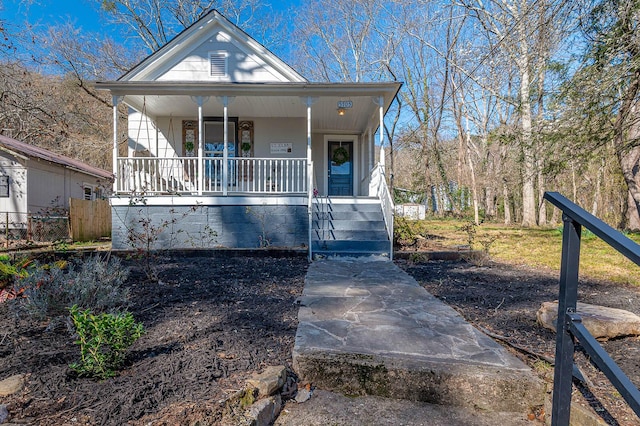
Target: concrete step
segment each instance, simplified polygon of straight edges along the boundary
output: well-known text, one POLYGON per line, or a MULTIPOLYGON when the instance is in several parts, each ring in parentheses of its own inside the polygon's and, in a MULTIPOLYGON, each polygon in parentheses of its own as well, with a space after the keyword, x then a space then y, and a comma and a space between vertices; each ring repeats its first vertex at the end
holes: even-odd
POLYGON ((390 249, 390 245, 389 241, 384 241, 376 240, 372 241, 354 240, 316 240, 312 242, 312 252, 315 253, 325 252, 342 253, 356 252, 367 253, 388 253, 390 249))
POLYGON ((349 202, 336 203, 332 203, 326 204, 318 203, 314 204, 314 211, 344 212, 353 212, 380 211, 380 204, 377 200, 374 202, 358 202, 358 198, 349 202))
POLYGON ((319 388, 348 395, 372 395, 477 409, 481 412, 510 412, 527 413, 530 408, 544 405, 545 385, 528 367, 498 344, 466 322, 457 312, 425 291, 415 280, 390 261, 348 258, 314 261, 308 269, 303 294, 300 298, 299 322, 293 354, 293 367, 301 379, 312 383, 319 388))
POLYGON ((325 241, 323 240, 336 241, 336 240, 343 241, 384 241, 388 242, 388 236, 386 230, 332 230, 314 229, 312 233, 312 238, 315 240, 325 241))
POLYGON ((321 229, 330 230, 361 230, 365 231, 380 230, 387 230, 383 220, 373 221, 336 220, 313 220, 313 229, 323 230, 321 229))
MULTIPOLYGON (((374 396, 347 396, 315 388, 311 399, 302 404, 292 400, 288 401, 279 417, 275 422, 273 426, 324 426, 329 425, 352 426, 372 425, 381 426, 401 425, 428 426, 541 426, 541 424, 527 419, 527 415, 522 413, 500 412, 482 412, 469 408, 445 406, 416 401, 401 400, 374 396)), ((572 416, 574 412, 572 407, 572 416)))
POLYGON ((347 211, 321 212, 313 211, 313 220, 334 220, 341 221, 339 220, 358 221, 383 221, 384 217, 381 210, 378 207, 378 211, 347 211))

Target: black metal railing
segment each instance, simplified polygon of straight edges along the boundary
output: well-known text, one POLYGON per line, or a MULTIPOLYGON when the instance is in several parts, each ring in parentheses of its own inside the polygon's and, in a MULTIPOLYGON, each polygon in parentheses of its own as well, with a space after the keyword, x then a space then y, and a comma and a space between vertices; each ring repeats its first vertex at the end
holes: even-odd
POLYGON ((557 192, 546 192, 544 198, 562 211, 564 224, 563 233, 557 330, 552 413, 552 426, 569 425, 572 389, 572 379, 574 364, 575 338, 577 339, 593 364, 601 370, 637 415, 640 417, 640 392, 583 325, 580 317, 576 312, 581 233, 583 226, 640 267, 640 246, 596 217, 587 212, 557 192))

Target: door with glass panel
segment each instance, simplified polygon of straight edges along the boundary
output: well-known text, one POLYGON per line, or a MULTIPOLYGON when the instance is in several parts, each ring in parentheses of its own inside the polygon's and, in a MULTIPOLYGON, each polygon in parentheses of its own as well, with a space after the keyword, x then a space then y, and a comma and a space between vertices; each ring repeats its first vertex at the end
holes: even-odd
MULTIPOLYGON (((214 191, 218 191, 222 190, 222 183, 224 143, 224 121, 220 118, 207 118, 204 122, 204 149, 205 165, 204 169, 205 173, 205 190, 214 191)), ((228 163, 228 186, 235 186, 235 162, 230 159, 236 157, 237 149, 237 142, 236 138, 237 130, 237 118, 232 119, 230 118, 228 122, 227 135, 228 163)))
POLYGON ((353 141, 328 141, 328 196, 353 196, 353 141))

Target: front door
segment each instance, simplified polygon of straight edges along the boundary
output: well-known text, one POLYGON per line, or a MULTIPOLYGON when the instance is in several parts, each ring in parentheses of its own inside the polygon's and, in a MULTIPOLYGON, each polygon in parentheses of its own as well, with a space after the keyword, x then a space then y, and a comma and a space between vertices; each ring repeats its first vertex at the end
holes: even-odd
POLYGON ((353 142, 335 141, 328 141, 328 162, 329 166, 328 171, 328 195, 333 196, 353 196, 353 142))

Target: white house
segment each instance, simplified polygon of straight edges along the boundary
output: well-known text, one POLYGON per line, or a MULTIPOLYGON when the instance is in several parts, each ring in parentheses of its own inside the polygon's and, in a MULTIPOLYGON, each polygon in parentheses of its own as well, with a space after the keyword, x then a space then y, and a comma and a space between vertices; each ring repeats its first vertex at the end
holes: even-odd
POLYGON ((3 236, 7 233, 11 233, 12 238, 32 238, 46 240, 50 238, 62 238, 68 235, 68 224, 66 220, 71 198, 90 200, 103 197, 112 185, 112 173, 89 165, 77 160, 4 136, 0 136, 0 224, 3 236), (65 218, 62 222, 51 217, 60 215, 65 218))
POLYGON ((93 199, 101 197, 104 190, 109 190, 112 184, 112 173, 95 167, 77 160, 7 137, 0 135, 0 212, 21 214, 42 212, 52 208, 69 209, 69 198, 88 199, 93 199))
POLYGON ((370 252, 390 253, 393 207, 384 178, 384 167, 375 163, 375 148, 384 145, 383 133, 378 130, 402 83, 312 83, 216 11, 212 10, 117 80, 96 83, 96 88, 111 91, 114 103, 113 172, 115 176, 112 204, 114 250, 130 248, 131 234, 154 230, 154 248, 224 247, 243 248, 271 246, 309 249, 309 253, 370 252), (128 106, 128 153, 121 157, 118 152, 117 106, 123 102, 128 106))

